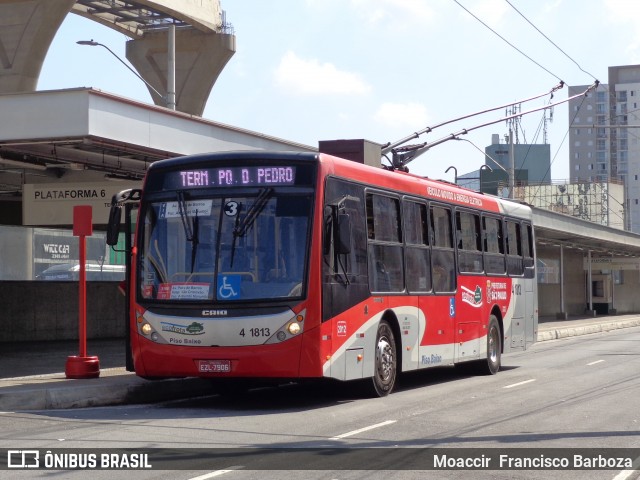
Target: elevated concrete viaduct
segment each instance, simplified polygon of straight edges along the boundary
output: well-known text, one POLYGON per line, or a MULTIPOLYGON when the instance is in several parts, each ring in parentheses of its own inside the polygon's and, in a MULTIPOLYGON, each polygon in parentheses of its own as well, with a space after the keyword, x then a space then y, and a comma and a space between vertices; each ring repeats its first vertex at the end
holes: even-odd
POLYGON ((152 88, 148 89, 156 105, 167 106, 169 93, 175 94, 175 109, 192 115, 201 116, 212 88, 220 73, 235 52, 235 38, 232 27, 225 21, 219 0, 77 0, 0 0, 0 93, 22 93, 35 91, 42 66, 51 42, 68 13, 77 14, 120 32, 131 38, 127 43, 126 56, 141 76, 152 88), (154 89, 163 94, 158 95, 154 89))

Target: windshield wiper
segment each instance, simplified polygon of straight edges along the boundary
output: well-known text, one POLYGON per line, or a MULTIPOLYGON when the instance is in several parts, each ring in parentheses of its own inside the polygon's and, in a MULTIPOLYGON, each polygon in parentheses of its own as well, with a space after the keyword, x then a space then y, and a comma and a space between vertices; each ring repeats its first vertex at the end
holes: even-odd
POLYGON ((191 273, 193 273, 198 245, 199 245, 199 222, 198 211, 196 208, 195 212, 195 216, 193 222, 193 232, 191 242, 192 242, 191 261, 191 273))
POLYGON ((191 222, 188 217, 187 207, 186 204, 184 192, 180 191, 177 193, 178 209, 184 229, 186 239, 191 242, 193 239, 193 228, 191 222))
POLYGON ((273 194, 273 188, 268 188, 261 190, 255 202, 249 208, 245 216, 233 230, 234 237, 244 236, 260 214, 273 194))
POLYGON ((237 237, 244 237, 262 211, 273 194, 273 188, 267 188, 261 190, 258 196, 254 202, 249 208, 245 216, 240 221, 240 211, 242 207, 242 203, 240 205, 233 231, 233 239, 231 247, 230 260, 230 267, 233 267, 237 237))
POLYGON ((236 235, 236 231, 238 231, 240 223, 240 214, 242 210, 243 205, 241 202, 238 207, 238 211, 236 215, 235 223, 233 233, 233 239, 231 247, 230 258, 230 268, 232 268, 234 260, 236 247, 236 241, 239 235, 236 235))
POLYGON ((198 244, 199 244, 199 223, 198 212, 197 208, 192 222, 188 215, 184 192, 180 191, 177 194, 178 208, 182 223, 184 228, 186 240, 192 243, 191 260, 191 273, 193 273, 198 244))

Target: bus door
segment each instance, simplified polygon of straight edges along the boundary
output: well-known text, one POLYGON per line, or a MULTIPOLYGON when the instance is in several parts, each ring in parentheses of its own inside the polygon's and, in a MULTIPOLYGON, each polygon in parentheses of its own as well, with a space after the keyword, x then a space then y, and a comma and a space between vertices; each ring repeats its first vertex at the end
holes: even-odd
POLYGON ((456 347, 455 361, 462 361, 477 357, 480 353, 480 338, 483 334, 481 326, 487 323, 489 315, 487 307, 491 306, 490 289, 490 283, 482 273, 484 272, 482 246, 482 232, 479 213, 474 211, 459 210, 455 211, 455 220, 457 247, 457 258, 460 277, 458 281, 457 306, 455 314, 457 322, 455 343, 456 347))
POLYGON ((526 308, 525 313, 525 322, 526 326, 525 333, 525 348, 536 342, 537 326, 538 323, 536 310, 537 306, 537 281, 535 273, 534 247, 533 232, 531 224, 522 223, 523 233, 523 251, 524 273, 524 284, 526 308))
POLYGON ((360 378, 364 376, 362 357, 364 350, 361 339, 353 334, 366 322, 369 308, 367 302, 370 296, 367 269, 367 245, 364 188, 354 183, 334 178, 327 178, 323 214, 322 306, 322 336, 327 340, 322 342, 321 358, 331 357, 330 369, 327 374, 334 378, 345 380, 360 378), (342 347, 345 351, 343 355, 335 355, 342 347))
POLYGON ((523 245, 522 226, 520 222, 513 220, 505 220, 506 232, 506 246, 507 274, 511 279, 511 300, 513 304, 513 315, 511 321, 511 331, 509 336, 511 340, 510 348, 521 349, 525 349, 525 326, 527 321, 530 305, 528 305, 527 284, 529 283, 524 276, 525 266, 523 256, 523 245))

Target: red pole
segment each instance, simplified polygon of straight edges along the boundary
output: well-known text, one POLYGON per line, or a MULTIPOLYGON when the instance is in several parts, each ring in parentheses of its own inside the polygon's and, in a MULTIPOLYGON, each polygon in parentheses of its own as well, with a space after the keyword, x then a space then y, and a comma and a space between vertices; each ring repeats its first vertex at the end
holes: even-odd
POLYGON ((80 264, 79 275, 79 357, 87 357, 86 339, 87 335, 86 318, 86 239, 85 235, 79 235, 79 260, 80 264))
POLYGON ((73 235, 79 237, 79 356, 69 356, 66 363, 65 370, 66 377, 76 379, 94 378, 99 376, 99 360, 97 356, 87 356, 87 329, 86 306, 86 235, 92 236, 92 211, 91 206, 74 206, 73 215, 73 235))

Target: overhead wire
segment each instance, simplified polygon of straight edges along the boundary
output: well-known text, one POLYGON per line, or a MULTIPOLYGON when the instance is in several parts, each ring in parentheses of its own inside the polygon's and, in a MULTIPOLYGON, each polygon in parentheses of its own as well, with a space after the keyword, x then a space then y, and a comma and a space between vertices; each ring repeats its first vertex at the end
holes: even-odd
POLYGON ((383 156, 392 151, 397 147, 411 140, 416 138, 425 133, 429 133, 439 127, 476 116, 524 103, 549 95, 552 99, 555 92, 563 88, 565 83, 561 80, 560 83, 547 92, 530 97, 526 99, 482 110, 474 113, 468 114, 433 125, 427 127, 395 142, 389 142, 383 145, 382 146, 382 154, 383 156))
POLYGON ((558 80, 562 82, 562 79, 557 75, 536 61, 517 47, 510 42, 487 24, 474 14, 457 0, 454 0, 454 2, 469 14, 493 33, 510 46, 526 58, 545 71, 554 77, 558 80))
POLYGON ((393 160, 394 168, 403 167, 420 155, 435 146, 456 138, 462 135, 465 135, 472 131, 510 119, 529 114, 568 102, 580 96, 585 95, 590 91, 598 86, 599 83, 596 79, 595 83, 588 87, 584 92, 571 96, 566 99, 540 107, 529 110, 525 112, 512 115, 500 119, 487 122, 452 133, 431 143, 425 142, 421 144, 398 148, 393 150, 394 156, 393 160), (403 155, 407 158, 400 158, 400 155, 403 155))
MULTIPOLYGON (((544 33, 517 8, 513 4, 510 0, 505 0, 508 5, 516 12, 532 27, 549 42, 567 58, 577 66, 579 70, 597 80, 597 78, 591 73, 586 70, 573 58, 564 50, 552 40, 544 33)), ((563 139, 560 145, 562 146, 570 130, 573 126, 578 113, 584 102, 584 98, 571 121, 563 139)), ((557 151, 553 160, 550 164, 549 169, 557 157, 558 153, 557 151)), ((605 88, 610 98, 611 93, 607 87, 605 88)), ((609 178, 611 177, 611 173, 609 170, 609 178)))
MULTIPOLYGON (((508 5, 517 13, 533 28, 567 58, 576 65, 579 70, 595 79, 596 85, 600 83, 595 76, 586 70, 573 58, 530 20, 517 8, 509 0, 505 0, 508 5)), ((548 73, 558 78, 558 76, 534 60, 512 44, 485 23, 456 0, 454 0, 458 5, 496 35, 509 45, 548 73)), ((584 102, 584 98, 576 111, 560 144, 543 178, 550 174, 551 167, 555 162, 558 156, 559 152, 575 122, 579 111, 584 102)), ((538 136, 544 117, 538 128, 535 138, 538 136)), ((533 197, 534 200, 540 191, 540 185, 533 197)), ((522 161, 521 168, 524 163, 529 153, 529 150, 522 161)), ((589 92, 585 92, 585 99, 587 94, 589 92)), ((609 91, 609 96, 612 94, 609 91)), ((635 134, 630 134, 635 137, 635 134)))
POLYGON ((577 61, 576 61, 554 42, 535 25, 519 10, 508 0, 505 0, 507 4, 508 4, 528 23, 563 54, 571 61, 584 73, 590 76, 595 80, 597 79, 594 75, 583 69, 577 61))

